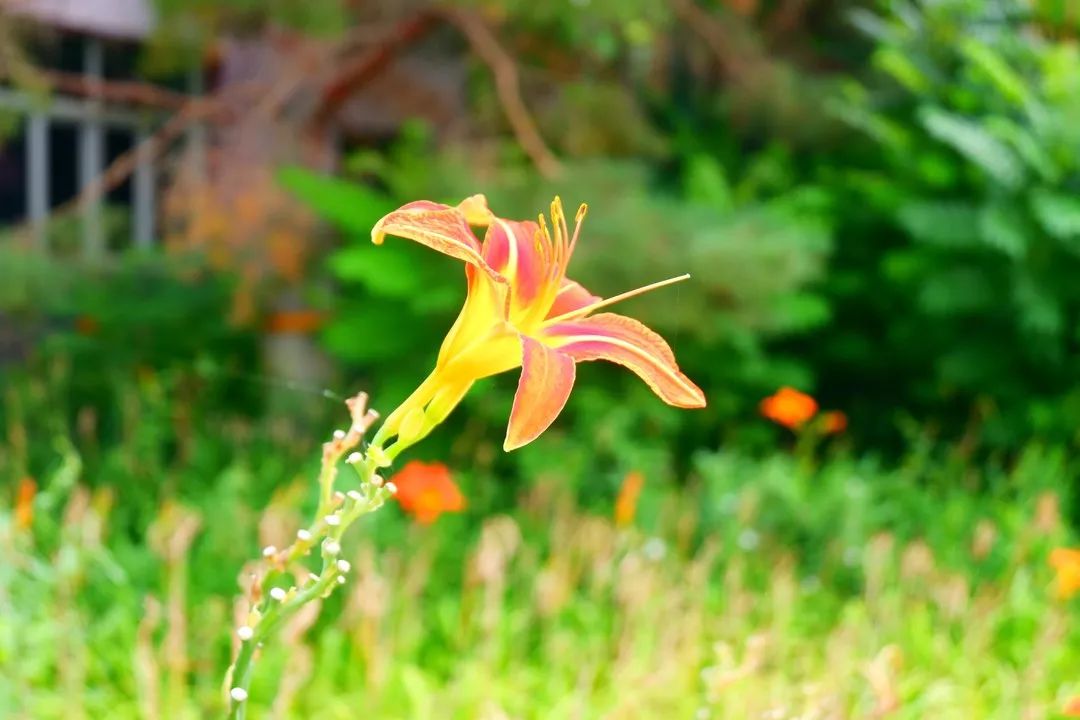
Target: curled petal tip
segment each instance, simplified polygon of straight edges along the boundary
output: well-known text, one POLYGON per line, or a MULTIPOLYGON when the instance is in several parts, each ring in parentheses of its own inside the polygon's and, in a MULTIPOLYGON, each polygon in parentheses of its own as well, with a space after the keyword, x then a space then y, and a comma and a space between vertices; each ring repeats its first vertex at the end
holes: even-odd
POLYGON ((494 219, 494 215, 488 206, 486 196, 482 194, 475 194, 464 199, 457 207, 465 217, 469 225, 484 227, 490 226, 494 219))

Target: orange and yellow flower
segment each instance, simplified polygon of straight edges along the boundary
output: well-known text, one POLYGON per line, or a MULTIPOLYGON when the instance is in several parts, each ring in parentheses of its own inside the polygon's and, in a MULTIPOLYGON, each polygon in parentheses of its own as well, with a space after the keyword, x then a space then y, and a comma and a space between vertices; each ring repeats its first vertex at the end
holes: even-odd
POLYGON ((372 442, 377 447, 396 437, 394 444, 386 448, 387 460, 426 435, 449 415, 476 380, 522 367, 503 448, 510 451, 531 442, 550 426, 562 410, 574 385, 576 362, 604 359, 623 365, 641 377, 662 400, 677 407, 696 408, 706 405, 703 392, 679 370, 670 347, 660 336, 636 320, 612 313, 593 313, 619 300, 687 278, 675 278, 604 300, 565 276, 587 208, 578 209, 574 233, 570 234, 559 198, 551 204, 551 229, 542 214, 538 222, 508 220, 494 216, 482 195, 475 195, 455 207, 424 201, 409 203, 381 219, 372 230, 372 240, 379 245, 388 234, 410 239, 466 263, 467 295, 464 306, 441 346, 435 368, 417 390, 389 416, 372 442), (487 229, 483 243, 473 234, 473 226, 487 229))
POLYGON ((1080 549, 1056 548, 1050 553, 1049 560, 1051 567, 1055 570, 1057 591, 1058 596, 1062 599, 1069 599, 1080 591, 1080 549))
POLYGON ((37 484, 33 478, 28 476, 22 478, 19 483, 14 508, 14 518, 15 526, 21 530, 29 529, 33 520, 33 505, 37 490, 37 484))
POLYGON ((615 526, 622 527, 628 526, 633 522, 644 481, 644 476, 637 470, 628 472, 624 478, 615 502, 614 513, 615 526))
POLYGON ((818 403, 809 395, 789 387, 782 387, 777 392, 761 401, 759 410, 765 418, 791 429, 796 429, 802 426, 814 417, 818 409, 818 403))
POLYGON ((404 510, 415 518, 421 524, 431 524, 442 514, 448 512, 461 512, 465 507, 465 498, 455 483, 447 466, 439 462, 427 463, 416 461, 409 461, 392 479, 397 489, 394 496, 404 510))

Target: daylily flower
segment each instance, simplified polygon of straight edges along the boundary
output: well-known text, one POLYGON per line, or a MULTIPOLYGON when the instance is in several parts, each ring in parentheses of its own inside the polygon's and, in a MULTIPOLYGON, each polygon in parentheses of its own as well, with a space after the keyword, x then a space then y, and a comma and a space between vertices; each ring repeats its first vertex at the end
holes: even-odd
POLYGON ((615 526, 620 527, 627 527, 633 522, 644 481, 644 475, 640 472, 635 470, 629 472, 624 478, 615 502, 614 513, 615 526))
POLYGON ((439 462, 427 463, 416 461, 410 461, 392 478, 397 490, 394 496, 404 510, 415 518, 421 524, 432 524, 443 512, 461 512, 465 506, 465 499, 455 483, 447 466, 439 462))
POLYGON ((777 392, 763 400, 760 404, 760 412, 766 418, 791 429, 797 429, 814 417, 818 409, 818 403, 809 395, 789 387, 782 387, 777 392))
POLYGON ((1049 563, 1055 571, 1058 597, 1062 599, 1069 599, 1080 591, 1080 549, 1056 548, 1050 552, 1049 563))
POLYGON ((565 276, 587 207, 578 210, 574 232, 570 235, 559 198, 551 204, 551 230, 541 214, 538 222, 505 220, 492 214, 483 195, 474 195, 455 207, 424 201, 409 203, 381 219, 372 230, 372 241, 379 245, 388 234, 410 239, 465 262, 468 293, 463 308, 441 346, 434 371, 406 401, 387 418, 372 444, 379 448, 396 434, 397 442, 386 450, 387 460, 428 433, 452 411, 476 380, 522 367, 503 448, 511 451, 532 441, 551 425, 566 403, 575 380, 576 362, 605 359, 625 366, 642 378, 663 401, 678 407, 696 408, 705 406, 704 393, 678 369, 672 350, 661 337, 636 320, 612 313, 592 313, 615 302, 689 277, 683 275, 604 300, 565 276), (470 226, 487 228, 484 241, 480 243, 470 226))

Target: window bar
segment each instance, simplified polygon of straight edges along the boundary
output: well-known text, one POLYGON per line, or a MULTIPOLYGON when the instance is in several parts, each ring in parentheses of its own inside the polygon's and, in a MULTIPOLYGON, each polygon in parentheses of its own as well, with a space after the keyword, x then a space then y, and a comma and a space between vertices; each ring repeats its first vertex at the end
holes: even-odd
POLYGON ((27 215, 30 221, 35 247, 40 251, 48 251, 47 224, 50 207, 49 117, 39 109, 29 113, 27 123, 27 152, 26 161, 27 183, 27 215))
POLYGON ((133 240, 135 248, 146 249, 151 247, 154 240, 156 207, 155 203, 156 185, 154 160, 146 142, 150 136, 148 123, 144 121, 138 126, 135 141, 140 156, 134 173, 133 200, 134 221, 133 226, 133 240))
MULTIPOLYGON (((91 97, 84 105, 84 114, 80 124, 79 141, 79 168, 81 192, 85 192, 99 180, 104 168, 104 131, 101 113, 101 97, 93 97, 103 79, 103 46, 100 39, 89 37, 84 46, 83 70, 89 84, 91 97)), ((82 208, 82 238, 84 259, 99 260, 104 256, 105 241, 102 223, 102 193, 97 193, 85 199, 82 208)))

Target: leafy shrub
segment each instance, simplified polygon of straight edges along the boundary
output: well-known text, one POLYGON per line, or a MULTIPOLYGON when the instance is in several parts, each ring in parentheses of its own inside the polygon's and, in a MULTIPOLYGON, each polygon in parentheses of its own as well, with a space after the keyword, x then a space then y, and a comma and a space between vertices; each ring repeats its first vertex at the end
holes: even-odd
POLYGON ((869 140, 821 170, 826 184, 837 192, 838 250, 827 290, 837 309, 836 321, 821 339, 819 365, 826 386, 848 391, 853 406, 863 408, 858 425, 871 426, 890 406, 939 417, 952 432, 973 420, 990 446, 1014 447, 1030 434, 1074 440, 1080 421, 1080 283, 1080 127, 1080 54, 1073 43, 1054 40, 1007 12, 1008 3, 952 1, 919 4, 889 3, 881 14, 855 13, 854 20, 875 38, 872 78, 850 83, 836 109, 860 139, 869 140))

